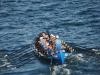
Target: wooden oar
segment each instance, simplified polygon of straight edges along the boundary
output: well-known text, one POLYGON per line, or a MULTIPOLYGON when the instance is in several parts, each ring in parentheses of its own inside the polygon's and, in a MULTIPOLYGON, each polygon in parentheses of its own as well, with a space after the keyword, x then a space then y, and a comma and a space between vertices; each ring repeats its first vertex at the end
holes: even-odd
POLYGON ((34 56, 32 48, 31 50, 31 45, 28 45, 24 47, 19 50, 15 51, 10 54, 9 54, 7 58, 10 63, 11 61, 11 64, 16 66, 17 67, 25 64, 28 63, 28 62, 34 60, 29 58, 33 58, 34 56))
POLYGON ((86 49, 84 49, 77 47, 72 47, 74 48, 74 52, 83 53, 87 55, 95 57, 100 58, 100 54, 98 54, 90 48, 86 49))

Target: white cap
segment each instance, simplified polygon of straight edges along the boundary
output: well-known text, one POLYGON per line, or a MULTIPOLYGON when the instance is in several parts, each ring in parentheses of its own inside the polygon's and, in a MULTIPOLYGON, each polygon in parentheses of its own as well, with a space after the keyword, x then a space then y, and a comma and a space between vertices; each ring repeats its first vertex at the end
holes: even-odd
POLYGON ((43 37, 40 37, 40 39, 43 39, 43 37))
POLYGON ((52 33, 50 36, 54 36, 52 33))
POLYGON ((57 36, 56 34, 56 38, 59 38, 58 34, 57 36))
POLYGON ((50 36, 55 37, 52 33, 50 36))

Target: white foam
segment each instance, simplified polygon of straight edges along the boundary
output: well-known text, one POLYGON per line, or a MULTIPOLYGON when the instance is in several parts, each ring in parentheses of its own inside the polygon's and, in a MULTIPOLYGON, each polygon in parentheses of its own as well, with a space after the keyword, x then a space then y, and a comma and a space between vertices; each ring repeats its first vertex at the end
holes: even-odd
POLYGON ((84 56, 81 54, 77 54, 77 56, 82 57, 84 56))
POLYGON ((94 51, 99 51, 96 49, 91 49, 94 51))
POLYGON ((68 75, 69 74, 71 73, 69 69, 65 69, 64 68, 63 73, 68 75))
POLYGON ((52 75, 60 75, 58 74, 63 75, 69 75, 71 73, 69 69, 63 67, 67 66, 65 65, 60 65, 58 66, 54 66, 53 70, 52 75))
POLYGON ((5 58, 9 55, 4 55, 4 59, 5 58))
POLYGON ((52 75, 57 75, 55 71, 54 72, 53 70, 52 75))

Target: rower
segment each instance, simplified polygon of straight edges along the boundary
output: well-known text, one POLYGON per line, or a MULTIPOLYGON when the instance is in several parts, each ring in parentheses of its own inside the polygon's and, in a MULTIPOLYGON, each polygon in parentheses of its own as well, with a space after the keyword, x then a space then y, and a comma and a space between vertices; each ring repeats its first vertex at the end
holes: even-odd
POLYGON ((50 39, 53 43, 55 39, 55 36, 52 34, 50 35, 50 39))
POLYGON ((52 45, 48 45, 48 53, 46 54, 51 55, 53 54, 53 50, 52 45))
POLYGON ((47 40, 49 40, 50 39, 48 34, 45 32, 43 32, 39 34, 39 37, 42 37, 46 39, 47 40))
POLYGON ((48 43, 44 37, 40 37, 40 41, 38 42, 42 45, 42 49, 41 47, 40 49, 43 54, 47 54, 48 44, 48 43))
POLYGON ((53 46, 55 38, 55 37, 52 33, 50 36, 49 43, 53 46))
POLYGON ((63 50, 62 46, 60 45, 62 45, 61 42, 61 41, 58 35, 56 36, 55 45, 55 50, 58 51, 63 50))
POLYGON ((45 32, 41 32, 39 35, 39 37, 43 37, 45 34, 45 32))
POLYGON ((49 44, 46 39, 47 38, 41 37, 40 36, 40 41, 41 45, 45 48, 43 49, 46 49, 48 44, 49 44))

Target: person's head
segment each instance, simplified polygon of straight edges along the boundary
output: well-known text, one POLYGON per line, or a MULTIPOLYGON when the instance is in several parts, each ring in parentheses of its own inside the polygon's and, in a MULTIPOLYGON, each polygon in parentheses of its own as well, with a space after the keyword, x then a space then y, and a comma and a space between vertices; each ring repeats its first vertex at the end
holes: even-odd
POLYGON ((49 43, 49 40, 46 39, 46 43, 49 43))
POLYGON ((40 37, 40 41, 43 41, 43 37, 40 37))
POLYGON ((46 38, 43 37, 43 42, 46 42, 46 38))
POLYGON ((54 40, 55 38, 55 37, 52 33, 50 36, 50 39, 54 40))
POLYGON ((52 45, 48 45, 48 49, 52 49, 53 48, 52 45))
POLYGON ((54 35, 52 34, 51 33, 50 38, 53 38, 54 35))
POLYGON ((46 33, 46 38, 50 38, 49 37, 46 33))
POLYGON ((56 35, 56 39, 59 39, 59 37, 60 36, 56 35))
POLYGON ((45 36, 47 34, 44 32, 42 32, 42 36, 45 36))

